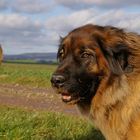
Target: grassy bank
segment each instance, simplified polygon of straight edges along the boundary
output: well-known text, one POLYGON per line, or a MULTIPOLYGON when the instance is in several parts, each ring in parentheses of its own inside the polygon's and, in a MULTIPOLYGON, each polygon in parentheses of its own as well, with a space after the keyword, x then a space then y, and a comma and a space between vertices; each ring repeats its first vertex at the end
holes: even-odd
POLYGON ((93 128, 90 124, 87 124, 84 120, 73 117, 69 117, 59 113, 55 113, 36 111, 26 110, 1 106, 0 109, 0 139, 5 140, 103 140, 103 139, 100 133, 93 128))

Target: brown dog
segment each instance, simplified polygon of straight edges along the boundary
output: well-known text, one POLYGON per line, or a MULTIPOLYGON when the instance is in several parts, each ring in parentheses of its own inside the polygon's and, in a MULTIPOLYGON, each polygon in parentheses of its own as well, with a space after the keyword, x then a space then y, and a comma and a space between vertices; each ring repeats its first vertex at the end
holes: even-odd
POLYGON ((106 26, 105 27, 94 25, 85 25, 70 32, 65 38, 61 39, 60 46, 58 51, 58 55, 59 65, 57 69, 53 75, 51 81, 53 86, 62 96, 62 100, 69 104, 77 104, 78 107, 83 115, 85 115, 91 119, 96 127, 99 128, 107 140, 140 140, 140 36, 135 33, 130 33, 114 27, 106 26))

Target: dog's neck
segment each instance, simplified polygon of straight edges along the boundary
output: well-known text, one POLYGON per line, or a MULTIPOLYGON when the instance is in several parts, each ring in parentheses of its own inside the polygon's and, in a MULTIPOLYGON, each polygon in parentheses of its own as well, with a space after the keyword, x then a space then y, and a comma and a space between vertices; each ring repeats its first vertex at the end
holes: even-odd
POLYGON ((88 98, 86 99, 81 101, 77 103, 78 110, 79 110, 82 115, 88 118, 89 118, 90 114, 91 106, 91 99, 93 98, 88 98))
POLYGON ((118 140, 122 140, 127 137, 127 132, 131 130, 129 130, 130 125, 133 120, 134 116, 138 116, 139 113, 140 115, 140 104, 139 106, 140 98, 140 81, 138 77, 134 79, 130 79, 125 75, 121 75, 123 76, 118 78, 120 79, 115 79, 113 84, 109 87, 108 88, 101 91, 96 90, 98 91, 97 92, 92 101, 90 100, 85 101, 78 104, 78 107, 83 115, 91 119, 96 127, 100 129, 106 138, 108 140, 113 140, 111 139, 118 140), (134 92, 135 96, 133 94, 134 92))

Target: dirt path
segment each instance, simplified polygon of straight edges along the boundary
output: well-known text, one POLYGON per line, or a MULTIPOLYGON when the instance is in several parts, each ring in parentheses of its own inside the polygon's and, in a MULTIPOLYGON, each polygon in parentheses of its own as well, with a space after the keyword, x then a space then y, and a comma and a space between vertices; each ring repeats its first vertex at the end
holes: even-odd
POLYGON ((17 85, 8 85, 0 84, 0 103, 1 105, 14 106, 21 107, 29 109, 42 110, 53 111, 57 112, 61 112, 72 115, 79 115, 79 114, 75 106, 70 106, 63 103, 58 95, 57 96, 51 88, 45 89, 47 88, 34 88, 17 85))

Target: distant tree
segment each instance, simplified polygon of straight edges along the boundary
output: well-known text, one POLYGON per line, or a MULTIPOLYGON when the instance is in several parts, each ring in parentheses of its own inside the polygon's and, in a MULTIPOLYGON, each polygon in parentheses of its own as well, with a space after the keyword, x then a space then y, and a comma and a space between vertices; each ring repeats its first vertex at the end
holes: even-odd
POLYGON ((0 43, 0 65, 2 63, 3 59, 3 54, 2 45, 0 43))

